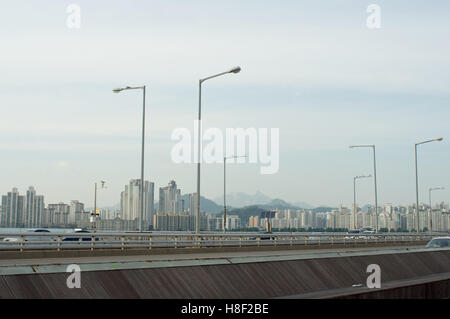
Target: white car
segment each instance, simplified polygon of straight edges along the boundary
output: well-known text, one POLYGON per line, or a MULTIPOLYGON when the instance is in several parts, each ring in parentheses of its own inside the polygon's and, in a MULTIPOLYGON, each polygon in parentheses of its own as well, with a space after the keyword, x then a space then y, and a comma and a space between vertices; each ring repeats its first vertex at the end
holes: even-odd
MULTIPOLYGON (((54 237, 48 236, 25 236, 24 239, 25 241, 42 242, 50 241, 54 241, 58 240, 54 237)), ((47 229, 29 229, 31 230, 27 230, 27 233, 52 233, 47 229)))
MULTIPOLYGON (((24 241, 31 242, 35 242, 56 241, 56 237, 46 236, 27 236, 27 234, 34 233, 51 233, 49 230, 45 229, 28 229, 24 235, 24 241)), ((20 237, 5 237, 2 242, 8 242, 15 243, 20 242, 20 237)))

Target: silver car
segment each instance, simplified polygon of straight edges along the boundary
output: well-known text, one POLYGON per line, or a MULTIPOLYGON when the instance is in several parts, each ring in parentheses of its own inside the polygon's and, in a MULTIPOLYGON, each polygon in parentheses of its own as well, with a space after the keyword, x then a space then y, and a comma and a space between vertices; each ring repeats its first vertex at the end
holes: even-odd
POLYGON ((450 237, 438 237, 430 240, 426 246, 426 247, 431 248, 449 248, 450 246, 450 237))

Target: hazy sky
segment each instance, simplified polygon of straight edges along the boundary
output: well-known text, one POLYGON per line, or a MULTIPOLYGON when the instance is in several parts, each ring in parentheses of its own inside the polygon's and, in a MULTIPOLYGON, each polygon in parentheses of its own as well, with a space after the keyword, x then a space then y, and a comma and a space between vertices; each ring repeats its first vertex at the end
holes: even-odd
MULTIPOLYGON (((407 204, 415 201, 414 166, 414 142, 444 136, 444 142, 421 145, 419 156, 421 200, 428 201, 428 186, 446 186, 448 190, 432 193, 436 201, 449 200, 450 180, 450 85, 450 1, 361 1, 255 1, 184 1, 165 0, 157 1, 0 1, 0 195, 16 186, 22 194, 32 184, 48 203, 78 199, 92 207, 94 181, 107 180, 108 188, 99 194, 99 206, 113 205, 119 202, 120 194, 128 180, 140 176, 141 93, 137 90, 116 95, 110 90, 114 87, 148 85, 148 110, 146 154, 146 177, 161 187, 174 178, 184 193, 196 191, 196 164, 174 164, 171 160, 171 132, 182 126, 193 131, 193 120, 197 117, 198 79, 241 65, 242 72, 205 83, 203 99, 204 127, 280 128, 280 171, 274 175, 260 175, 258 164, 230 165, 227 179, 230 192, 262 193, 290 201, 304 201, 314 205, 349 205, 353 200, 353 176, 372 173, 372 155, 370 149, 348 150, 348 144, 377 144, 379 203, 407 204), (367 9, 372 2, 381 6, 381 29, 367 29, 367 9), (81 9, 81 29, 67 29, 67 5, 77 3, 81 9)), ((223 193, 222 164, 202 165, 202 195, 213 199, 223 193)), ((358 184, 358 203, 373 203, 373 180, 361 180, 358 184)))

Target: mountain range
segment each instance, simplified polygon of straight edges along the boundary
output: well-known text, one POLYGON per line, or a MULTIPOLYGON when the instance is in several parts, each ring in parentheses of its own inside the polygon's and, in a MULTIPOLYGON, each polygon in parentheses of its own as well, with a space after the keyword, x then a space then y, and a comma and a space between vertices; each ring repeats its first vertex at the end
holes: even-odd
MULTIPOLYGON (((254 194, 250 194, 239 192, 227 194, 227 206, 238 208, 255 205, 268 205, 272 206, 277 204, 277 202, 283 206, 282 208, 299 208, 310 209, 314 208, 314 207, 305 202, 288 203, 280 199, 273 199, 259 191, 254 194), (290 205, 292 207, 286 207, 290 205)), ((213 199, 218 204, 223 206, 223 196, 219 196, 213 199)))
MULTIPOLYGON (((307 203, 301 202, 290 203, 281 199, 273 199, 266 195, 258 191, 254 194, 238 193, 233 193, 227 194, 227 211, 228 215, 236 215, 240 217, 242 224, 246 224, 248 221, 250 216, 260 216, 261 212, 265 210, 286 209, 298 210, 301 209, 311 209, 317 212, 326 212, 336 208, 328 207, 317 207, 315 208, 307 203)), ((223 197, 216 197, 214 201, 201 196, 200 202, 201 210, 213 215, 222 216, 223 214, 223 197)), ((185 208, 189 208, 189 194, 184 194, 181 198, 185 203, 185 208)), ((120 208, 120 204, 107 208, 120 208)), ((158 201, 155 204, 155 211, 158 211, 158 201)))

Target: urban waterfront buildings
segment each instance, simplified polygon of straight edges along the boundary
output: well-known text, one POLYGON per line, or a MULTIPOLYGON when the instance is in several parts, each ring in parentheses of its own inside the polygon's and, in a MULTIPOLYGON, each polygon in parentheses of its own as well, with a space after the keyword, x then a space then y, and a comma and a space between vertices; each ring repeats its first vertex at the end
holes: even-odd
MULTIPOLYGON (((134 179, 130 180, 129 184, 125 186, 125 190, 121 193, 120 200, 120 217, 122 220, 135 221, 139 220, 140 216, 140 191, 141 179, 134 179)), ((150 183, 149 181, 145 181, 144 186, 144 212, 143 216, 144 226, 146 229, 153 225, 154 205, 154 183, 150 183)))
MULTIPOLYGON (((373 207, 369 206, 364 211, 358 207, 349 209, 340 205, 338 209, 334 209, 327 212, 317 213, 312 210, 277 210, 274 218, 271 220, 272 228, 281 230, 292 229, 344 229, 348 230, 366 228, 376 229, 376 215, 373 207), (354 215, 356 212, 356 225, 354 225, 354 215)), ((417 216, 415 206, 395 206, 388 204, 383 208, 379 206, 378 217, 379 230, 388 231, 415 231, 417 226, 416 220, 417 216)), ((428 226, 431 220, 432 230, 436 232, 446 232, 450 231, 450 212, 447 204, 442 203, 431 208, 423 204, 420 206, 419 217, 420 231, 429 231, 428 226)), ((256 216, 251 216, 246 226, 250 228, 265 228, 267 221, 256 216)))
MULTIPOLYGON (((14 188, 5 195, 1 196, 0 209, 0 227, 9 228, 92 228, 91 211, 85 209, 85 205, 77 200, 73 200, 69 203, 51 203, 46 206, 43 195, 38 195, 35 188, 30 186, 24 195, 19 194, 18 188, 14 188)), ((377 215, 373 206, 355 207, 348 208, 340 204, 338 208, 327 211, 321 211, 301 209, 279 209, 271 221, 272 228, 276 230, 345 229, 376 228, 377 215)), ((154 184, 146 181, 144 189, 145 214, 144 212, 145 230, 168 231, 195 231, 196 220, 194 214, 197 198, 195 193, 183 196, 175 181, 171 181, 165 186, 159 189, 159 205, 156 213, 154 205, 154 184)), ((134 231, 138 229, 139 213, 139 196, 140 180, 131 180, 120 196, 120 208, 100 209, 100 215, 97 221, 97 230, 127 230, 134 231)), ((417 226, 417 216, 415 204, 408 206, 395 206, 391 204, 378 207, 378 220, 379 230, 386 231, 414 231, 417 226)), ((428 231, 430 224, 434 232, 450 232, 450 213, 449 204, 441 203, 432 207, 420 203, 419 210, 419 223, 421 231, 428 231)), ((267 219, 260 219, 259 213, 245 221, 231 210, 227 216, 227 231, 242 230, 249 228, 262 230, 266 228, 267 219)), ((199 220, 200 230, 205 231, 223 231, 223 217, 207 211, 201 211, 199 220)))

